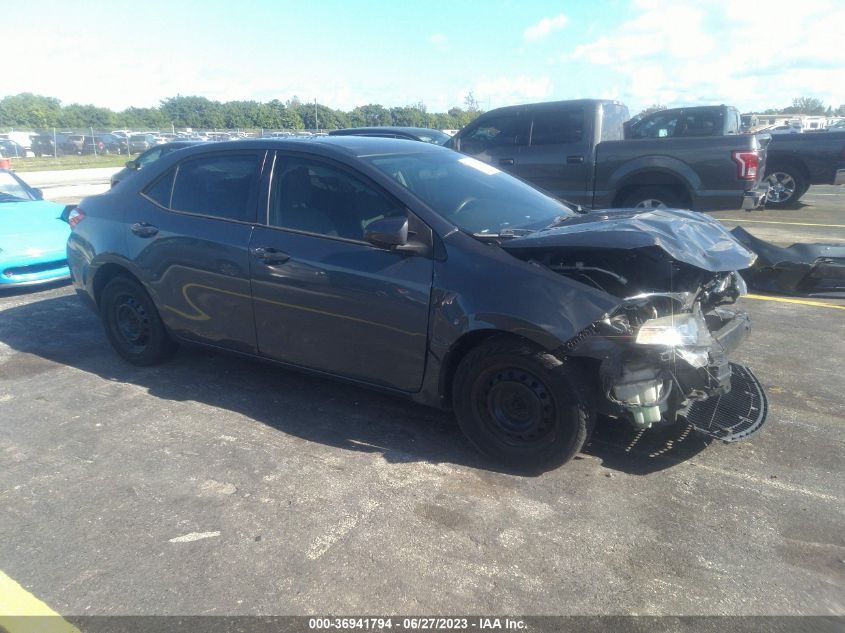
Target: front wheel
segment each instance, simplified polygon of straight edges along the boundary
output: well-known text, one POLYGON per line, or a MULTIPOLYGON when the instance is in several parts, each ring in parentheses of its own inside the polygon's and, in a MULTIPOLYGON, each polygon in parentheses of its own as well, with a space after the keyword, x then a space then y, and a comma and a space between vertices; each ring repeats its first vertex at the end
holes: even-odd
POLYGON ((143 287, 136 281, 127 277, 118 276, 108 282, 102 292, 100 300, 100 313, 109 340, 119 355, 132 364, 143 366, 158 364, 169 358, 176 349, 176 345, 169 336, 151 299, 143 287))
POLYGON ((505 339, 492 339, 469 352, 458 365, 453 384, 453 408, 462 431, 480 451, 498 462, 521 471, 539 472, 559 466, 570 460, 583 446, 593 428, 595 415, 589 391, 575 368, 532 345, 505 339))
POLYGON ((806 179, 798 172, 791 167, 774 166, 767 172, 764 182, 769 186, 765 206, 769 208, 787 208, 795 206, 809 187, 806 183, 806 179))

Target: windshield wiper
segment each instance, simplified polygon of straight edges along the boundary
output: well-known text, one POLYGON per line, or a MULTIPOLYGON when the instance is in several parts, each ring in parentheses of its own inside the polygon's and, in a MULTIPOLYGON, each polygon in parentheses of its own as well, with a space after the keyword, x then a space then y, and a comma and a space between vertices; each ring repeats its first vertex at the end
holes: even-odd
POLYGON ((575 216, 562 215, 555 218, 552 223, 545 227, 545 229, 548 229, 560 226, 575 216))
POLYGON ((472 236, 481 239, 510 239, 525 236, 536 232, 536 230, 532 229, 512 228, 514 229, 505 229, 497 233, 482 232, 472 233, 472 236))

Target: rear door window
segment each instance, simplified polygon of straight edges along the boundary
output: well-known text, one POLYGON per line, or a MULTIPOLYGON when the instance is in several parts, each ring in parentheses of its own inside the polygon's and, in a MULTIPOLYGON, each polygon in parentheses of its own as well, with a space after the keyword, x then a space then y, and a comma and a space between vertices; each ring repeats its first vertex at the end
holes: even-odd
POLYGON ((240 221, 253 221, 257 197, 258 180, 263 152, 240 152, 236 153, 223 153, 186 160, 179 164, 176 174, 170 207, 172 210, 240 221))
POLYGON ((692 137, 710 136, 721 135, 724 126, 722 109, 704 109, 700 110, 686 110, 684 116, 684 127, 683 136, 692 137))
POLYGON ((534 113, 533 119, 530 142, 531 146, 544 145, 572 144, 581 142, 584 137, 584 110, 580 108, 561 110, 552 110, 534 113))

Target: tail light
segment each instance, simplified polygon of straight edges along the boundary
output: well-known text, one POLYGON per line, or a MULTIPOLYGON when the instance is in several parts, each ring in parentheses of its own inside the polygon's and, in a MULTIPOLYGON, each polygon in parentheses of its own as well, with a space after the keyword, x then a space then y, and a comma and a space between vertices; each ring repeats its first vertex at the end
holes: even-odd
POLYGON ((752 180, 756 179, 760 160, 759 154, 757 150, 732 151, 732 158, 737 165, 737 178, 743 180, 752 180))
POLYGON ((760 158, 757 150, 732 151, 732 158, 737 165, 737 178, 741 180, 755 180, 757 176, 760 158))
POLYGON ((78 224, 85 218, 85 214, 80 208, 76 207, 68 213, 68 223, 70 226, 71 230, 75 229, 78 224))

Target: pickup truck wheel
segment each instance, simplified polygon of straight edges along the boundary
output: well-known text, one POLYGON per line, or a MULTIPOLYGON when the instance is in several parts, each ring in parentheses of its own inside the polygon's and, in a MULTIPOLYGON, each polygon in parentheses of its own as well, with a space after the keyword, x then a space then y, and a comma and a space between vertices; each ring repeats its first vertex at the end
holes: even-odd
POLYGON ((458 365, 453 384, 453 406, 460 428, 475 447, 499 463, 523 472, 539 472, 556 467, 570 460, 583 446, 593 428, 595 415, 589 391, 576 371, 565 362, 529 344, 500 339, 492 339, 469 352, 458 365))
POLYGON ((102 292, 100 300, 100 312, 107 336, 110 342, 119 355, 132 364, 146 366, 161 363, 172 355, 177 346, 166 331, 155 306, 145 289, 138 282, 123 276, 118 276, 108 282, 102 292))
POLYGON ((629 208, 645 209, 664 208, 680 208, 685 206, 678 196, 670 190, 662 187, 642 187, 633 191, 623 200, 622 207, 629 208))
POLYGON ((766 199, 766 207, 773 208, 786 208, 795 206, 809 187, 803 176, 792 167, 784 166, 773 166, 763 181, 770 187, 766 199))

